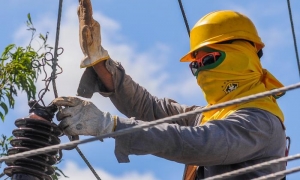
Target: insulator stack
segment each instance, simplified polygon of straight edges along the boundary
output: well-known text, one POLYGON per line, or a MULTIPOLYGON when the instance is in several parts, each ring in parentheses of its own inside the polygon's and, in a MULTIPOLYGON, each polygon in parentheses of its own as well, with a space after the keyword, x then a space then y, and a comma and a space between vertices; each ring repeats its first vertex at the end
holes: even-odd
MULTIPOLYGON (((56 105, 52 105, 45 107, 41 106, 35 101, 30 101, 29 103, 30 109, 28 117, 18 119, 14 122, 18 129, 14 129, 12 133, 14 135, 14 139, 9 143, 13 146, 8 151, 8 155, 11 155, 22 152, 36 149, 58 144, 60 143, 60 139, 58 137, 62 135, 62 131, 58 127, 52 120, 57 109, 56 105)), ((60 160, 62 155, 61 151, 54 151, 48 153, 37 155, 6 162, 7 167, 4 169, 4 173, 8 176, 13 180, 52 180, 51 176, 55 171, 52 165, 56 164, 56 162, 60 160)))

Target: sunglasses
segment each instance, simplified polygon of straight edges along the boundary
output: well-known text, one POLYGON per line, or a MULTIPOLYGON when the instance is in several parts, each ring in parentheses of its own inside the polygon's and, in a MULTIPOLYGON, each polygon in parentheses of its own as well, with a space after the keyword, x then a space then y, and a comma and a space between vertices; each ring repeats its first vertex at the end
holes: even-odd
MULTIPOLYGON (((216 62, 221 55, 221 53, 219 52, 212 52, 207 54, 201 58, 197 59, 196 60, 191 62, 189 65, 190 68, 193 75, 196 76, 197 76, 200 70, 200 68, 214 63, 215 62, 216 62)), ((193 57, 197 57, 194 55, 198 55, 196 53, 192 54, 195 56, 193 57)))

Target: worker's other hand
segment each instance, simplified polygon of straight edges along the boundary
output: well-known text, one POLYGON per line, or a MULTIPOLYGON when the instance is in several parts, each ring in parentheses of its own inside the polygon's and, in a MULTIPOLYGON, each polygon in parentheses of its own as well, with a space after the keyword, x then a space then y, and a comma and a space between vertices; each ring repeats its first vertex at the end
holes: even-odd
POLYGON ((91 102, 80 99, 76 97, 60 97, 53 100, 53 104, 62 107, 59 111, 56 116, 57 120, 61 121, 59 126, 63 131, 65 135, 85 135, 98 136, 104 134, 113 132, 116 125, 116 117, 111 116, 107 111, 106 113, 101 111, 91 102))
POLYGON ((100 25, 97 21, 94 20, 92 16, 93 14, 92 10, 92 6, 90 0, 79 0, 79 5, 77 13, 78 14, 79 22, 79 27, 80 45, 84 55, 85 56, 81 62, 80 67, 83 68, 92 66, 100 62, 101 61, 109 59, 109 56, 107 51, 101 46, 101 42, 100 25))

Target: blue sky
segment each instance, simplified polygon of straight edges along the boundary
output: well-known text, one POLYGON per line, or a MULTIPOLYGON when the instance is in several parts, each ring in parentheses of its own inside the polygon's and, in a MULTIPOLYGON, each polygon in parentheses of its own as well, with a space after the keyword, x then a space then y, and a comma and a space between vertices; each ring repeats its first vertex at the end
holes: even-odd
MULTIPOLYGON (((94 18, 101 24, 103 45, 108 51, 112 59, 119 61, 125 67, 126 71, 133 79, 146 88, 154 95, 160 97, 169 97, 183 104, 191 105, 195 104, 202 105, 206 104, 201 91, 197 84, 195 79, 191 74, 187 63, 180 63, 179 59, 189 50, 189 41, 182 16, 177 1, 165 0, 137 1, 127 0, 129 1, 112 0, 108 1, 92 0, 94 12, 94 18)), ((214 10, 229 9, 238 11, 248 16, 254 22, 265 45, 263 58, 261 60, 263 67, 267 69, 285 85, 289 85, 299 82, 299 77, 286 1, 254 0, 250 1, 230 0, 225 1, 215 0, 208 0, 194 1, 182 1, 190 27, 194 25, 200 17, 214 10)), ((145 156, 130 156, 131 163, 119 164, 114 156, 114 140, 108 138, 103 142, 97 142, 81 145, 79 147, 103 180, 133 180, 137 179, 150 180, 181 179, 184 165, 169 161, 149 155, 145 156)), ((28 44, 30 33, 26 31, 25 21, 27 13, 31 13, 33 22, 38 31, 42 33, 49 32, 49 45, 54 45, 58 5, 58 1, 48 0, 39 1, 29 0, 12 0, 8 1, 0 0, 0 52, 9 44, 14 43, 21 47, 28 44)), ((83 56, 78 42, 77 0, 64 0, 63 7, 59 46, 64 48, 64 53, 58 57, 60 66, 65 70, 57 79, 57 89, 60 96, 76 95, 78 83, 83 70, 79 68, 80 61, 83 56)), ((300 154, 300 144, 298 140, 300 123, 299 116, 300 98, 300 89, 287 92, 278 102, 285 115, 286 134, 291 137, 292 141, 290 155, 300 154)), ((93 175, 75 150, 71 151, 63 151, 63 161, 59 166, 72 180, 83 179, 94 179, 93 175)), ((16 108, 10 111, 4 123, 0 122, 0 134, 10 135, 15 127, 13 123, 15 119, 27 116, 28 108, 25 94, 21 92, 16 100, 16 108)), ((91 100, 103 111, 107 111, 122 116, 111 103, 108 99, 95 94, 91 100)), ((299 47, 300 13, 297 9, 300 5, 300 0, 291 0, 295 28, 299 47)), ((54 97, 52 89, 43 100, 49 104, 54 97)), ((288 163, 288 168, 299 166, 300 162, 294 161, 288 163)), ((300 173, 295 173, 288 176, 288 179, 299 179, 300 173)), ((36 84, 38 91, 45 86, 40 79, 36 84)), ((62 142, 67 142, 67 138, 62 138, 62 142)), ((0 168, 1 172, 5 165, 3 164, 0 168)))

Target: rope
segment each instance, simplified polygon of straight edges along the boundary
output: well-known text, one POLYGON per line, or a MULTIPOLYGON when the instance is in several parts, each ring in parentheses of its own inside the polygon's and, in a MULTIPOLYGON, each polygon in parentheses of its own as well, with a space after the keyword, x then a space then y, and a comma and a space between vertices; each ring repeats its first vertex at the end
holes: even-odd
POLYGON ((185 14, 181 0, 178 0, 178 1, 182 15, 184 20, 188 35, 190 36, 190 31, 187 19, 185 14))
POLYGON ((292 33, 293 37, 294 45, 296 57, 298 68, 299 76, 300 78, 300 62, 299 58, 297 45, 295 33, 293 22, 292 14, 291 10, 290 1, 288 0, 287 1, 289 13, 289 16, 290 20, 292 33))
MULTIPOLYGON (((56 37, 55 41, 54 56, 53 60, 51 77, 52 81, 53 89, 55 98, 59 97, 58 96, 58 92, 57 91, 55 79, 56 79, 56 71, 58 52, 57 54, 58 48, 59 36, 60 28, 61 16, 62 10, 62 6, 63 0, 60 0, 59 3, 58 15, 57 22, 56 37)), ((76 149, 76 150, 87 165, 91 171, 97 179, 97 180, 101 180, 101 179, 96 172, 87 159, 82 152, 77 146, 76 149)), ((70 138, 69 136, 69 140, 71 140, 70 138)))
POLYGON ((236 99, 222 103, 214 105, 209 107, 196 110, 160 119, 145 124, 139 125, 113 132, 102 135, 81 140, 77 140, 66 143, 55 145, 37 149, 24 152, 8 156, 2 157, 0 159, 0 163, 4 161, 8 162, 8 161, 35 155, 42 154, 60 149, 71 148, 78 145, 102 139, 111 137, 115 137, 127 134, 138 131, 145 128, 149 128, 163 123, 168 123, 176 121, 181 119, 187 116, 212 110, 244 102, 260 98, 267 96, 273 95, 291 90, 293 89, 300 88, 300 83, 292 85, 256 94, 241 98, 236 99))

